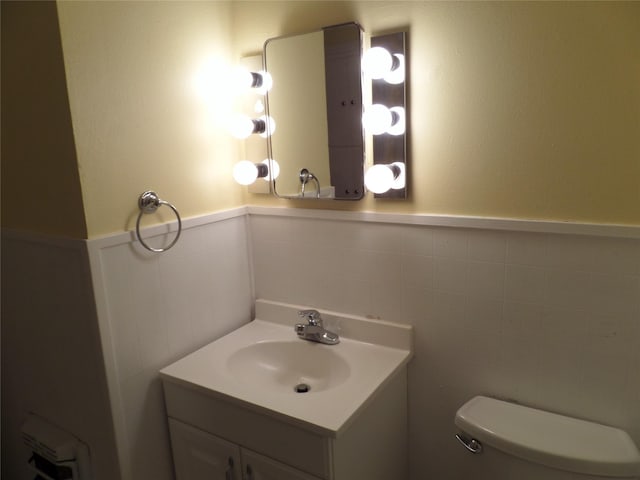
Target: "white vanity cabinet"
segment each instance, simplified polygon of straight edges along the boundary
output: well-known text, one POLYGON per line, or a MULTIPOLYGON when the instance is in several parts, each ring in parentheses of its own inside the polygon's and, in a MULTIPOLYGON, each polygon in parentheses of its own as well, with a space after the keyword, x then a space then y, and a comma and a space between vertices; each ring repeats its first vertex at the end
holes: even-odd
POLYGON ((318 477, 312 476, 301 471, 290 467, 284 464, 242 448, 243 470, 245 474, 245 480, 319 480, 318 477))
POLYGON ((219 480, 320 480, 315 477, 263 456, 213 435, 173 419, 169 419, 169 423, 176 476, 176 480, 195 480, 200 479, 219 480))
POLYGON ((310 425, 299 424, 293 419, 280 417, 248 405, 241 405, 168 380, 163 381, 177 480, 196 480, 200 478, 228 480, 383 480, 407 478, 407 439, 406 368, 402 368, 371 400, 341 432, 327 432, 310 425))
POLYGON ((169 424, 176 480, 204 479, 215 480, 229 480, 241 478, 240 448, 232 443, 170 418, 169 424))
POLYGON ((327 345, 298 339, 287 319, 298 319, 297 312, 306 308, 262 300, 256 300, 256 319, 160 370, 169 420, 177 480, 221 479, 232 480, 399 480, 407 478, 407 366, 412 354, 412 330, 410 326, 329 312, 321 312, 327 323, 335 325, 341 335, 339 344, 327 345))

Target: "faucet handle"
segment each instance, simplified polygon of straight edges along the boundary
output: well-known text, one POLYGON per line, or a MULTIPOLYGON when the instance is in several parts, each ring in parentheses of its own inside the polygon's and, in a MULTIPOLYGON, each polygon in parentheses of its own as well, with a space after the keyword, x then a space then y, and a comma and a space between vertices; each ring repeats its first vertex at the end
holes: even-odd
POLYGON ((311 309, 307 310, 302 310, 298 312, 299 317, 306 319, 310 325, 322 325, 322 320, 320 314, 317 310, 311 309))

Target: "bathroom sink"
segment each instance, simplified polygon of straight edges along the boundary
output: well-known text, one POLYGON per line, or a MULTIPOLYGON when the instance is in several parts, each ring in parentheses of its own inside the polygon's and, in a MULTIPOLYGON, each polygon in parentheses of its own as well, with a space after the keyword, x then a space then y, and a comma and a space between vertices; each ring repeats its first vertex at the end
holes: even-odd
POLYGON ((297 425, 322 434, 337 435, 380 390, 404 367, 411 357, 412 327, 359 317, 322 312, 326 323, 341 337, 338 345, 325 345, 298 338, 293 327, 299 319, 296 312, 304 307, 259 300, 256 303, 256 319, 161 370, 161 379, 196 391, 297 425))
POLYGON ((228 371, 240 382, 247 383, 257 388, 266 389, 282 389, 299 393, 316 392, 332 388, 341 384, 348 379, 351 370, 347 361, 333 350, 330 346, 299 340, 294 335, 291 341, 263 341, 241 348, 229 356, 227 363, 228 371))

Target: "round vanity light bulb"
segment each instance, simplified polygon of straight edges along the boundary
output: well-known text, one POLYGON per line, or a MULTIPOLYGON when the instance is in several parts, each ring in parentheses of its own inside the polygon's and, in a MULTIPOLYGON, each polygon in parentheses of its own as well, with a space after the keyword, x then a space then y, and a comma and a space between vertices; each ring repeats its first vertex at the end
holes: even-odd
POLYGON ((392 135, 396 136, 405 134, 406 128, 405 108, 397 106, 389 109, 393 117, 391 125, 387 128, 386 132, 392 135))
POLYGON ((248 116, 242 115, 235 115, 230 119, 228 127, 231 134, 236 138, 240 139, 244 139, 248 137, 253 133, 254 129, 254 122, 248 116))
POLYGON ((378 194, 387 192, 391 188, 394 181, 394 174, 392 170, 388 165, 378 164, 369 168, 365 174, 364 180, 367 188, 370 191, 378 194))
POLYGON ((389 109, 383 105, 379 104, 374 104, 364 109, 366 110, 363 115, 363 126, 366 132, 375 135, 384 134, 392 125, 393 115, 389 109))
POLYGON ((231 83, 234 89, 239 93, 245 93, 251 89, 255 89, 256 92, 263 95, 271 89, 273 84, 272 76, 267 72, 263 70, 256 72, 250 72, 247 68, 240 66, 236 66, 231 73, 231 83))
POLYGON ((248 90, 252 87, 253 81, 253 75, 246 67, 238 66, 233 69, 231 76, 232 85, 233 85, 241 92, 248 90))
POLYGON ((406 184, 406 171, 404 162, 395 162, 391 164, 391 167, 397 167, 399 173, 396 177, 394 174, 394 179, 391 185, 391 189, 401 189, 405 188, 406 184))
POLYGON ((257 179, 258 175, 258 169, 255 164, 247 160, 243 160, 237 163, 236 163, 233 169, 233 176, 237 183, 244 185, 250 185, 257 179))
POLYGON ((265 159, 262 163, 266 165, 269 173, 262 179, 266 181, 270 181, 278 178, 280 172, 280 168, 278 162, 272 159, 265 159))
POLYGON ((270 91, 273 85, 273 80, 271 74, 266 71, 262 70, 256 73, 261 76, 262 85, 256 87, 258 92, 263 95, 270 91))
POLYGON ((405 58, 403 54, 393 54, 393 64, 391 68, 383 77, 384 81, 390 84, 394 84, 395 85, 403 83, 405 80, 405 58))
POLYGON ((362 71, 372 79, 380 79, 390 72, 393 64, 393 58, 389 52, 389 51, 382 47, 372 47, 363 54, 361 65, 362 63, 362 71))
POLYGON ((274 133, 276 128, 276 124, 273 118, 269 116, 262 116, 258 118, 258 120, 264 122, 265 128, 264 132, 261 132, 260 135, 261 137, 265 138, 269 137, 274 133))

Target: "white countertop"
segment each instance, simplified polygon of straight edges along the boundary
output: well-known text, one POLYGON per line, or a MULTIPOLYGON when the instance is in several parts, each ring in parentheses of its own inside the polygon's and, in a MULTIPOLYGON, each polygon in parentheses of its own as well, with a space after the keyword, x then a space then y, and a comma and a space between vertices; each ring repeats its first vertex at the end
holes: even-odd
POLYGON ((251 322, 161 370, 160 374, 164 381, 173 382, 278 418, 319 433, 335 436, 339 434, 387 381, 411 359, 411 348, 412 330, 409 326, 322 311, 326 328, 331 330, 330 325, 342 335, 338 345, 324 345, 297 338, 293 326, 299 320, 295 312, 303 307, 258 300, 257 316, 274 318, 276 322, 258 318, 251 322), (229 360, 237 352, 248 346, 268 342, 302 342, 294 348, 303 355, 313 355, 314 359, 329 355, 338 369, 339 379, 327 388, 313 389, 307 393, 295 393, 293 386, 287 388, 261 381, 248 381, 231 368, 229 360), (352 333, 360 339, 349 338, 348 333, 352 333), (371 343, 377 339, 383 344, 371 343))

